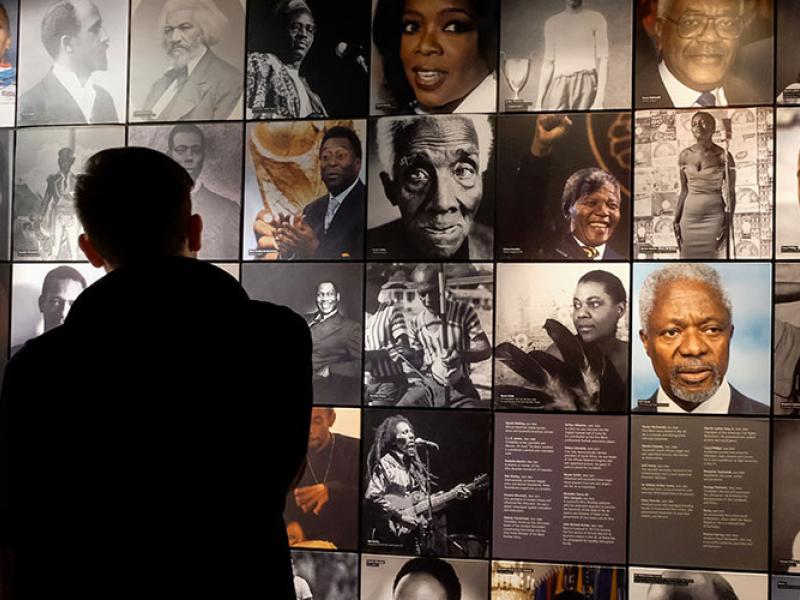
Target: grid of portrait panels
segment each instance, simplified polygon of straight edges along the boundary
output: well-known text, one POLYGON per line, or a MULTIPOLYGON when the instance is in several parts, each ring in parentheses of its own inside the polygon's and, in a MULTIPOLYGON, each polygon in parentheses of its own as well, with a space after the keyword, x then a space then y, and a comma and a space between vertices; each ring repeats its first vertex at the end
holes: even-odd
POLYGON ((299 600, 407 600, 419 594, 468 600, 785 600, 800 598, 800 517, 795 507, 800 480, 800 266, 800 107, 800 2, 766 0, 0 0, 0 316, 0 360, 14 354, 27 340, 62 324, 75 298, 103 274, 83 260, 72 194, 84 160, 100 149, 125 145, 153 147, 176 159, 194 177, 193 208, 205 221, 200 259, 214 262, 238 279, 251 297, 286 305, 306 318, 312 335, 315 400, 305 469, 287 498, 285 516, 299 600))

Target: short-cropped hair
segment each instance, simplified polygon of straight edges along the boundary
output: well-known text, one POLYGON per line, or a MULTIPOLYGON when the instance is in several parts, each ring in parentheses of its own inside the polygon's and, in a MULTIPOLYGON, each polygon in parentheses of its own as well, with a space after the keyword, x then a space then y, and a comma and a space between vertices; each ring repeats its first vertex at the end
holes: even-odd
POLYGON ((649 327, 649 319, 654 308, 657 296, 662 285, 676 281, 684 280, 701 282, 716 291, 720 296, 724 306, 730 318, 733 317, 732 305, 717 270, 705 264, 691 263, 684 263, 664 266, 652 272, 646 277, 639 294, 639 306, 641 326, 644 331, 649 327))
POLYGON ((222 13, 213 0, 168 0, 161 13, 159 24, 159 31, 163 31, 168 14, 177 10, 191 10, 194 19, 193 23, 200 28, 203 34, 202 38, 205 45, 211 47, 220 41, 224 34, 224 30, 228 22, 227 17, 222 13))
POLYGON ((81 26, 74 3, 69 0, 62 0, 51 4, 41 21, 40 35, 43 45, 50 56, 55 59, 59 54, 61 38, 65 36, 75 36, 80 32, 81 26))
POLYGON ((334 126, 327 130, 324 135, 321 144, 320 149, 327 140, 338 138, 347 140, 351 146, 357 159, 362 159, 362 151, 361 142, 358 136, 354 130, 348 127, 342 126, 334 126))
POLYGON ((179 254, 188 235, 191 210, 191 192, 194 182, 186 170, 170 157, 155 150, 139 147, 103 149, 87 160, 84 173, 76 176, 75 203, 76 211, 85 231, 93 245, 106 261, 115 266, 179 254))
POLYGON ((87 282, 83 275, 76 269, 70 266, 62 265, 51 270, 46 274, 42 284, 41 294, 45 294, 51 291, 57 281, 70 280, 79 283, 83 288, 87 288, 87 282))
POLYGON ((419 557, 407 561, 400 569, 396 575, 393 584, 392 590, 395 591, 401 579, 405 576, 411 574, 420 573, 429 575, 437 580, 442 586, 445 589, 447 600, 460 600, 461 596, 461 585, 457 575, 451 564, 439 558, 429 557, 419 557))
POLYGON ((434 119, 440 122, 444 120, 459 120, 471 122, 477 136, 479 152, 479 166, 481 172, 485 172, 488 166, 494 139, 494 135, 487 115, 438 115, 436 116, 411 116, 389 117, 382 118, 377 121, 376 128, 379 160, 388 172, 393 172, 397 150, 396 145, 398 141, 409 130, 415 127, 424 119, 434 119))
POLYGON ((569 212, 573 205, 582 197, 592 194, 606 184, 611 185, 615 190, 618 197, 620 196, 620 185, 617 179, 613 175, 606 171, 598 168, 585 168, 577 171, 570 176, 565 183, 562 195, 562 211, 565 217, 569 218, 569 212))
POLYGON ((200 139, 201 144, 205 149, 205 137, 203 131, 196 125, 192 123, 179 123, 171 129, 168 135, 168 147, 170 151, 174 150, 174 138, 181 133, 187 133, 197 135, 200 139))
POLYGON ((579 279, 578 284, 593 282, 602 286, 614 303, 627 302, 627 295, 624 287, 620 279, 612 273, 604 270, 593 270, 586 273, 579 279))

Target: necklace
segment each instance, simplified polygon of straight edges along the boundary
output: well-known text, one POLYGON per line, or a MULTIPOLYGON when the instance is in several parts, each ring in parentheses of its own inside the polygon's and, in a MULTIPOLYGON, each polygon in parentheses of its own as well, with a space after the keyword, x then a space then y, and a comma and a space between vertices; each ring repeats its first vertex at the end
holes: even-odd
POLYGON ((332 434, 331 446, 327 464, 322 482, 320 482, 317 476, 312 463, 309 456, 306 457, 307 464, 311 472, 315 484, 322 483, 326 483, 330 469, 331 468, 333 452, 335 447, 335 441, 336 437, 335 434, 332 434))

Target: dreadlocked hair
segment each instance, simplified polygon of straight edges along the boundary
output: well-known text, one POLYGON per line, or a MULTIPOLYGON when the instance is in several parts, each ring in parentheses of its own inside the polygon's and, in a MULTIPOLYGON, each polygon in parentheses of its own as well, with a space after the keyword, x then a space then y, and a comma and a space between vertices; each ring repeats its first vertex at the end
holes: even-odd
MULTIPOLYGON (((376 471, 383 468, 380 461, 382 457, 395 447, 396 428, 398 424, 405 423, 413 429, 413 426, 407 418, 398 414, 386 418, 375 430, 374 440, 367 457, 366 484, 368 485, 371 478, 376 471)), ((437 478, 431 475, 416 453, 414 453, 409 468, 409 474, 412 480, 417 482, 424 491, 425 482, 429 479, 433 483, 437 478)))

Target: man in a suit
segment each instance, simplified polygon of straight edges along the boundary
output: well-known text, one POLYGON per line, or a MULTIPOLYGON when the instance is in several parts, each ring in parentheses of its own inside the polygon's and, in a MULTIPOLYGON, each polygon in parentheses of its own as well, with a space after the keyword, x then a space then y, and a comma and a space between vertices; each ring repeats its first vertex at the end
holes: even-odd
POLYGON ((118 115, 112 98, 108 91, 93 82, 91 77, 94 72, 108 70, 107 53, 109 42, 100 12, 91 0, 62 0, 51 5, 41 21, 41 40, 47 52, 53 59, 53 66, 40 81, 20 96, 18 125, 55 125, 118 122, 118 115))
POLYGON ((723 106, 764 102, 770 99, 771 88, 760 95, 757 85, 751 85, 734 74, 733 69, 745 25, 742 0, 659 0, 654 30, 657 48, 661 58, 660 62, 646 61, 636 76, 637 108, 696 107, 723 106))
POLYGON ((716 270, 708 265, 692 263, 665 266, 650 273, 644 281, 639 297, 641 328, 639 335, 660 384, 659 388, 648 400, 640 400, 634 412, 694 414, 769 414, 768 406, 745 396, 727 382, 726 373, 728 368, 730 345, 734 330, 731 303, 716 270))
POLYGON ((318 284, 316 300, 317 311, 308 317, 308 322, 312 339, 312 356, 314 396, 315 403, 330 404, 360 404, 361 351, 362 341, 362 332, 360 323, 347 318, 339 312, 340 292, 333 281, 323 281, 318 284))
POLYGON ((344 259, 363 259, 365 204, 365 187, 359 177, 362 161, 362 149, 360 140, 353 129, 343 126, 334 126, 326 131, 321 144, 319 158, 321 177, 329 193, 308 204, 300 215, 294 218, 285 217, 276 221, 274 237, 283 258, 344 259))
POLYGON ((211 49, 222 37, 227 20, 212 0, 168 0, 162 12, 161 18, 163 37, 162 43, 170 61, 170 68, 152 84, 141 110, 134 111, 134 119, 166 121, 191 120, 223 120, 237 117, 232 114, 239 103, 242 93, 243 80, 241 71, 217 56, 211 49))

